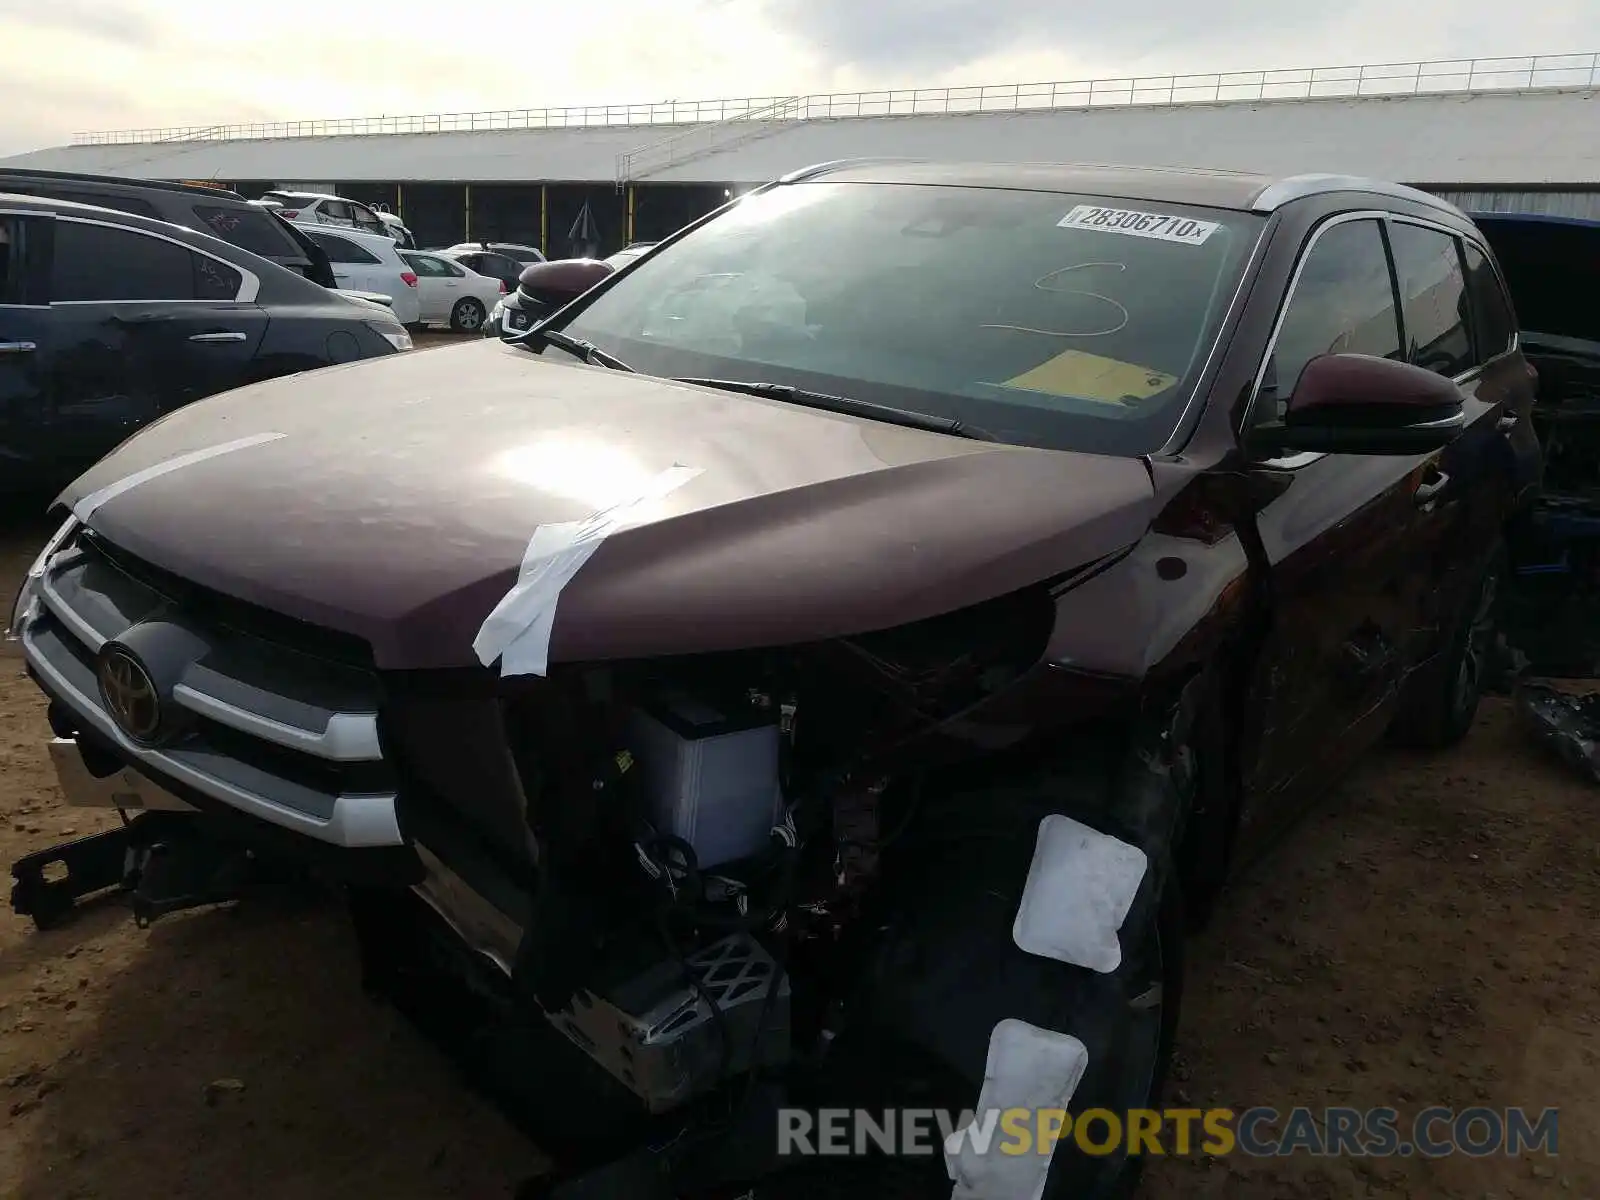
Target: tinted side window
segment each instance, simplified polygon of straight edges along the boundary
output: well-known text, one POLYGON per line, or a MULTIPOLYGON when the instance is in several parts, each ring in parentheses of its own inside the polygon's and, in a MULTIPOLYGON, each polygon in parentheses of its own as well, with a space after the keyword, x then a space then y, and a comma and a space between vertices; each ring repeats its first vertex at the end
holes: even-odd
POLYGON ((1450 378, 1475 366, 1466 288, 1456 238, 1440 231, 1396 221, 1390 227, 1391 242, 1402 299, 1406 333, 1408 361, 1450 378))
POLYGON ((353 215, 348 204, 341 201, 328 200, 320 203, 317 208, 318 215, 331 220, 351 220, 353 215))
POLYGON ((47 217, 31 217, 0 215, 0 305, 40 305, 48 303, 48 265, 51 257, 52 221, 47 217))
MULTIPOLYGON (((1325 230, 1310 249, 1288 303, 1273 354, 1277 395, 1281 401, 1290 395, 1306 363, 1321 354, 1354 353, 1397 359, 1401 354, 1398 315, 1380 223, 1367 219, 1341 223, 1325 230)), ((1260 412, 1259 419, 1271 419, 1272 414, 1260 412)))
POLYGON ((431 277, 446 277, 451 274, 443 261, 426 255, 405 253, 401 255, 406 264, 420 276, 431 277))
POLYGON ((196 298, 194 254, 183 246, 136 231, 63 219, 57 221, 51 285, 51 301, 183 300, 196 298))
POLYGON ((332 263, 369 264, 377 264, 380 260, 355 243, 345 238, 320 232, 307 231, 309 237, 323 247, 332 263))
POLYGON ((385 232, 383 224, 371 210, 361 205, 352 204, 347 207, 357 227, 365 231, 377 233, 385 232))
POLYGON ((287 256, 300 257, 299 251, 283 233, 273 217, 264 212, 250 209, 199 204, 194 206, 193 211, 205 230, 230 243, 260 255, 282 257, 287 256))
POLYGON ((156 219, 162 219, 159 211, 154 205, 140 198, 113 194, 46 189, 44 193, 59 199, 111 209, 156 219))
POLYGON ((244 278, 241 273, 220 261, 194 252, 191 256, 194 273, 194 297, 201 300, 226 301, 236 299, 244 278))
POLYGON ((1486 360, 1507 352, 1518 327, 1511 303, 1499 278, 1485 254, 1471 242, 1463 242, 1469 289, 1472 298, 1479 356, 1486 360))

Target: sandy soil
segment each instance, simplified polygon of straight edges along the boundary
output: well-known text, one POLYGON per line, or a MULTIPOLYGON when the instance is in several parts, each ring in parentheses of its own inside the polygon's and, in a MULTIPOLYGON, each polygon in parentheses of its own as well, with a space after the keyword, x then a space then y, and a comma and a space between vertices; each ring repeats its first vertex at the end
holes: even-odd
MULTIPOLYGON (((1595 832, 1600 793, 1524 743, 1503 700, 1489 702, 1465 747, 1438 758, 1379 753, 1225 898, 1212 929, 1194 941, 1171 1103, 1197 1106, 1390 1105, 1407 1114, 1432 1104, 1562 1106, 1560 1156, 1553 1160, 1166 1160, 1153 1163, 1142 1194, 1160 1200, 1194 1197, 1284 1198, 1600 1196, 1600 859, 1595 832)), ((380 1197, 503 1197, 539 1164, 536 1151, 458 1084, 443 1061, 394 1014, 358 993, 351 941, 337 911, 303 908, 183 913, 140 932, 115 904, 98 905, 48 934, 0 910, 0 1196, 23 1200, 380 1197)), ((98 827, 98 817, 63 808, 44 752, 44 707, 15 657, 0 657, 0 862, 98 827)), ((7 596, 47 529, 15 518, 0 539, 0 594, 7 596)))

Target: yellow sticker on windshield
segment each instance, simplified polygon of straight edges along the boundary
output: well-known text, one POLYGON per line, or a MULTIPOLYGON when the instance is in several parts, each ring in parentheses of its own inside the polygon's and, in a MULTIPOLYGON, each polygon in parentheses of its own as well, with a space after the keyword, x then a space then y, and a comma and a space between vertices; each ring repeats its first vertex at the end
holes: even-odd
POLYGON ((1111 404, 1123 404, 1145 400, 1166 390, 1177 382, 1177 377, 1133 364, 1076 350, 1068 350, 1007 381, 1004 386, 1054 395, 1067 396, 1111 404))

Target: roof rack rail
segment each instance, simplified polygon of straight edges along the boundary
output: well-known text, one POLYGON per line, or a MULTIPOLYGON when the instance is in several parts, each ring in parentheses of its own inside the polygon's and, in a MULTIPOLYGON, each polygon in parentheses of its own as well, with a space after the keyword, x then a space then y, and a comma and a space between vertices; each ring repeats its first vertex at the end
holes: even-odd
POLYGON ((218 184, 205 184, 194 181, 181 182, 64 171, 0 166, 0 179, 8 179, 90 183, 139 189, 157 189, 211 197, 221 196, 241 200, 245 199, 240 193, 218 184))
POLYGON ((1407 185, 1374 178, 1333 174, 1302 174, 1281 179, 1265 188, 1251 205, 1253 212, 1269 213, 1294 200, 1337 191, 1362 192, 1411 201, 1460 216, 1465 215, 1457 206, 1438 196, 1407 185))

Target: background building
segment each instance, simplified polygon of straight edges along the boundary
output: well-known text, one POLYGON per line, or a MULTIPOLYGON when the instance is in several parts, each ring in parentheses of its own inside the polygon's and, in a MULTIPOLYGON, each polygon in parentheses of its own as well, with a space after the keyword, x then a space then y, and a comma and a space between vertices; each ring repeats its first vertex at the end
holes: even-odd
POLYGON ((4 159, 6 164, 150 178, 224 182, 251 196, 278 185, 306 186, 389 206, 429 246, 480 237, 534 242, 553 255, 569 254, 568 233, 586 203, 598 224, 604 250, 661 237, 741 191, 808 164, 863 155, 997 161, 1072 161, 1196 166, 1282 174, 1329 172, 1386 177, 1441 193, 1465 207, 1600 217, 1600 54, 1560 56, 748 99, 590 108, 539 109, 81 134, 70 145, 4 159))

